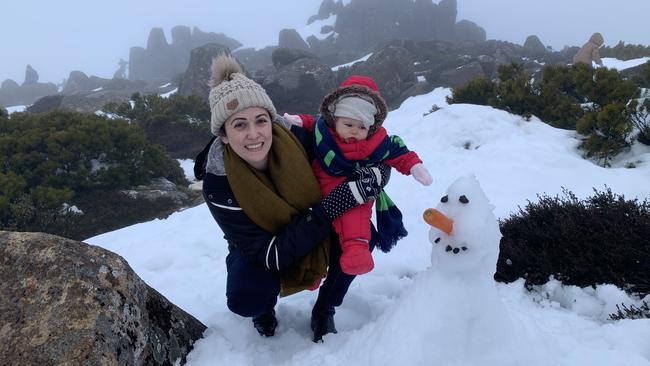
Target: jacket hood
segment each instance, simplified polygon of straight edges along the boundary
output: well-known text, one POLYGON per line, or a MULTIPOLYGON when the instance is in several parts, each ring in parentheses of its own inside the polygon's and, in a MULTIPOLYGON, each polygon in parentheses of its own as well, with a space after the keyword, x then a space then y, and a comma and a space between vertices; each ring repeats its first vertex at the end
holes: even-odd
POLYGON ((368 136, 372 136, 382 125, 387 115, 387 105, 385 101, 378 92, 374 90, 369 86, 358 84, 350 84, 349 80, 355 77, 352 77, 347 80, 336 90, 326 96, 321 104, 320 112, 323 117, 330 128, 334 129, 334 107, 340 98, 351 96, 358 96, 373 102, 378 111, 374 118, 375 122, 369 129, 368 136))

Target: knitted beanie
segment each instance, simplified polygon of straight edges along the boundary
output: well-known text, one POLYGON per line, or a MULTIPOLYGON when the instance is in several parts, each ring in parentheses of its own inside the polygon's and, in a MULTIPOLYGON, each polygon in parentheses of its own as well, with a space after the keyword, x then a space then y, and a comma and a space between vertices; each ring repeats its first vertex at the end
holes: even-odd
POLYGON ((360 121, 367 130, 369 128, 376 122, 374 117, 377 112, 377 109, 374 104, 358 96, 352 96, 348 97, 344 97, 335 104, 334 115, 336 117, 345 117, 360 121))
POLYGON ((234 114, 251 107, 259 107, 267 110, 272 120, 275 120, 276 114, 276 109, 264 89, 258 84, 244 75, 241 67, 235 58, 230 55, 222 54, 213 59, 212 64, 212 77, 210 83, 211 88, 209 96, 209 101, 211 112, 211 133, 216 136, 220 134, 220 130, 227 119, 234 114))

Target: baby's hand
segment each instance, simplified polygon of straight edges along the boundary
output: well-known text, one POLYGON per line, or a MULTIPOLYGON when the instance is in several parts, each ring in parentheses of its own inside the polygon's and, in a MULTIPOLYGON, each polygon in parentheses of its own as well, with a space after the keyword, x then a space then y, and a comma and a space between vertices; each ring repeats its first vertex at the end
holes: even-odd
POLYGON ((415 164, 411 169, 410 172, 416 180, 422 184, 422 185, 427 186, 431 185, 433 181, 431 176, 429 172, 426 168, 422 163, 417 163, 419 164, 415 164))
POLYGON ((303 122, 299 115, 293 115, 286 113, 284 113, 283 118, 287 121, 293 125, 295 125, 301 127, 303 126, 303 122))

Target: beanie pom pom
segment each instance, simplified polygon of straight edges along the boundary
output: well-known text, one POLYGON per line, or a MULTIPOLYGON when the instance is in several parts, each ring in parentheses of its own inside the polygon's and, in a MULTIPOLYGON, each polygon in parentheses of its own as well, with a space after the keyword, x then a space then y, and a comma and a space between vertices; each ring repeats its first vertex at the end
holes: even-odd
POLYGON ((212 76, 210 82, 210 87, 214 87, 218 85, 224 81, 232 79, 232 75, 236 73, 242 73, 242 69, 240 65, 234 57, 230 55, 226 54, 221 54, 212 59, 212 64, 211 68, 212 72, 212 76))

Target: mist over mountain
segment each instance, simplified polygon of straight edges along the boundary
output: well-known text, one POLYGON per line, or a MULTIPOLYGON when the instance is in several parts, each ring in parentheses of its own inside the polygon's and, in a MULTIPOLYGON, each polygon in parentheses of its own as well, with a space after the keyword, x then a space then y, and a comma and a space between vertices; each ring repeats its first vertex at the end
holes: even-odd
MULTIPOLYGON (((169 0, 130 2, 119 0, 108 3, 90 3, 79 0, 72 0, 61 3, 45 3, 33 0, 3 4, 3 20, 0 24, 0 32, 3 36, 3 56, 0 60, 0 80, 11 79, 20 84, 24 81, 26 65, 31 65, 39 74, 41 82, 60 83, 72 70, 81 70, 89 75, 110 78, 119 67, 120 59, 128 60, 130 47, 137 46, 145 47, 149 31, 156 26, 162 28, 167 39, 171 40, 171 27, 178 25, 195 26, 206 32, 222 33, 240 42, 246 47, 260 47, 277 44, 279 30, 286 28, 300 28, 305 26, 308 18, 319 10, 321 0, 304 0, 300 1, 280 0, 271 3, 258 0, 225 3, 200 0, 189 0, 182 3, 169 0)), ((596 30, 605 36, 605 45, 615 45, 620 39, 629 44, 650 44, 650 32, 642 32, 637 24, 644 24, 650 9, 650 3, 645 0, 627 0, 623 6, 612 1, 594 2, 579 0, 569 2, 556 0, 541 2, 529 0, 500 0, 488 2, 477 0, 457 0, 457 20, 470 20, 484 28, 488 39, 497 39, 522 44, 528 35, 537 35, 544 44, 558 51, 566 45, 579 46, 596 30)), ((345 0, 344 4, 359 0, 345 0)))

